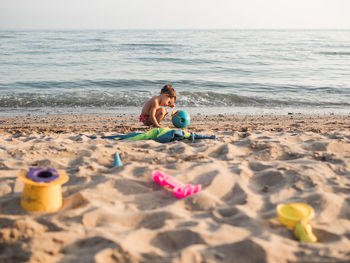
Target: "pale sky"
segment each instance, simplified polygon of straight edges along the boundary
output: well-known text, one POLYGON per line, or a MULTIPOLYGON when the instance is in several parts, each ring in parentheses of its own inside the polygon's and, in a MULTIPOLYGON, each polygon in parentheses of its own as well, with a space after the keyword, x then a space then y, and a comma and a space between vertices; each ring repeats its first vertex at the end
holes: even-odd
POLYGON ((0 29, 190 29, 205 28, 209 29, 218 28, 318 28, 350 29, 350 0, 0 0, 0 29))

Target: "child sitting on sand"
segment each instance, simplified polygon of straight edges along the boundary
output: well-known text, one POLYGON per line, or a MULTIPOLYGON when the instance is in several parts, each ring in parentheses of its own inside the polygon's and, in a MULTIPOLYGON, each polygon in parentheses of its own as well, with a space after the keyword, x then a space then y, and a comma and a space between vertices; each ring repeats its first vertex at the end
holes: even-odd
POLYGON ((168 113, 168 111, 166 108, 162 108, 159 106, 166 106, 174 108, 174 104, 176 100, 176 91, 171 87, 173 86, 169 84, 162 87, 160 95, 156 96, 152 98, 144 105, 140 116, 139 121, 144 123, 145 125, 150 126, 160 127, 160 123, 168 113))

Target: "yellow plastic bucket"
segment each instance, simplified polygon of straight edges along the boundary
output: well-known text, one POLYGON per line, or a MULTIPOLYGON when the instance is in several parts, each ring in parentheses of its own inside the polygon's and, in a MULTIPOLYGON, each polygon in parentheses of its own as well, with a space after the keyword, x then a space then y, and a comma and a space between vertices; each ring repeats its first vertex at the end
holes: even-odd
POLYGON ((315 215, 313 208, 307 204, 303 203, 291 203, 289 204, 280 204, 276 207, 276 211, 279 219, 281 223, 290 228, 294 228, 297 224, 300 220, 301 221, 305 223, 308 223, 315 215))
POLYGON ((62 196, 61 185, 65 183, 70 179, 64 170, 58 170, 59 176, 57 179, 51 182, 36 182, 32 180, 27 177, 28 170, 21 170, 18 176, 20 180, 24 181, 24 188, 22 193, 21 204, 22 208, 29 211, 50 212, 56 211, 61 208, 62 204, 62 196))

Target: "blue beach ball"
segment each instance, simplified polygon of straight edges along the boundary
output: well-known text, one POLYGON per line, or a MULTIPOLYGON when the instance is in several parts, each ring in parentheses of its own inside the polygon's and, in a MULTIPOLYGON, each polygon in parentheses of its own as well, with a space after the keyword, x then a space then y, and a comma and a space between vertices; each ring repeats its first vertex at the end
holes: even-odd
POLYGON ((175 127, 179 128, 183 128, 187 127, 190 123, 190 116, 186 111, 180 110, 179 112, 175 114, 172 118, 172 122, 175 127))

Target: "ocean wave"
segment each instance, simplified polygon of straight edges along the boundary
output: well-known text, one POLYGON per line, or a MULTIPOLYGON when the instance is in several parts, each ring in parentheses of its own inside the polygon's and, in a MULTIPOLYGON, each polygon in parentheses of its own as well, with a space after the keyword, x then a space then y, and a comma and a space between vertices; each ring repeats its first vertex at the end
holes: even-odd
POLYGON ((179 44, 161 43, 126 43, 124 44, 120 44, 116 47, 123 49, 121 50, 132 50, 145 51, 145 50, 149 52, 150 51, 158 51, 156 52, 163 51, 170 52, 181 49, 183 45, 179 44))
POLYGON ((87 39, 87 41, 92 42, 110 42, 110 40, 101 38, 89 38, 91 39, 87 39))
POLYGON ((122 94, 92 93, 68 92, 66 93, 46 94, 42 94, 24 93, 4 95, 0 96, 0 107, 6 108, 27 107, 92 107, 96 107, 131 106, 136 106, 141 105, 145 102, 145 98, 142 96, 129 96, 132 94, 122 94))
POLYGON ((327 52, 319 52, 319 54, 333 56, 350 56, 350 52, 342 51, 329 51, 327 52))
POLYGON ((50 90, 61 89, 87 89, 95 88, 97 89, 101 88, 132 89, 139 88, 137 89, 148 90, 153 89, 158 91, 165 85, 171 83, 176 90, 197 90, 207 89, 211 90, 220 89, 224 90, 233 88, 242 89, 246 89, 256 91, 262 90, 270 92, 279 88, 288 89, 294 89, 301 88, 304 90, 309 88, 305 86, 279 86, 261 83, 255 83, 215 81, 195 79, 166 80, 162 79, 97 79, 93 80, 89 79, 76 79, 78 80, 66 81, 62 80, 56 81, 47 80, 39 81, 22 81, 3 83, 0 82, 0 89, 11 91, 16 90, 20 91, 26 88, 34 89, 46 89, 50 90))
POLYGON ((173 57, 169 57, 165 56, 161 57, 160 56, 158 57, 138 57, 137 60, 143 61, 156 62, 160 62, 169 63, 169 62, 178 64, 191 65, 195 65, 212 64, 219 63, 222 61, 217 60, 202 58, 201 59, 195 58, 187 58, 173 57))
POLYGON ((130 47, 153 47, 157 48, 168 47, 180 47, 184 46, 180 44, 160 43, 124 43, 126 44, 121 44, 121 46, 130 47))
POLYGON ((132 79, 99 79, 95 80, 83 79, 78 80, 70 81, 21 81, 9 83, 0 83, 0 90, 7 91, 17 90, 21 92, 21 91, 29 87, 32 91, 45 89, 52 90, 69 90, 73 88, 78 91, 87 89, 120 88, 126 89, 133 88, 138 88, 143 89, 152 87, 157 88, 160 90, 162 86, 169 83, 163 80, 132 79))
POLYGON ((13 90, 17 90, 21 91, 27 88, 35 91, 44 89, 53 90, 59 89, 60 90, 69 90, 73 88, 77 90, 82 89, 82 90, 89 89, 122 89, 129 90, 127 89, 154 90, 159 91, 165 85, 171 83, 175 89, 189 89, 206 88, 210 89, 215 88, 230 88, 235 85, 240 87, 247 86, 257 86, 258 84, 235 83, 214 81, 194 80, 189 80, 187 79, 171 81, 160 79, 151 80, 153 79, 98 79, 94 80, 88 79, 77 79, 79 80, 65 81, 62 80, 58 81, 21 81, 5 83, 0 83, 0 90, 12 92, 13 90))
MULTIPOLYGON (((14 108, 23 107, 27 108, 36 107, 115 107, 119 106, 124 107, 133 106, 140 107, 155 94, 149 91, 135 90, 130 91, 122 91, 106 92, 94 91, 43 93, 28 93, 24 92, 20 93, 0 95, 0 107, 5 108, 14 108)), ((350 106, 350 103, 345 102, 319 101, 313 101, 294 98, 275 99, 259 96, 245 96, 232 93, 204 92, 196 92, 182 91, 178 93, 177 106, 196 107, 230 107, 234 106, 241 107, 249 106, 250 107, 274 107, 297 106, 334 106, 339 107, 346 106, 350 106)))
POLYGON ((0 35, 0 39, 11 39, 16 37, 14 36, 4 35, 0 35))

